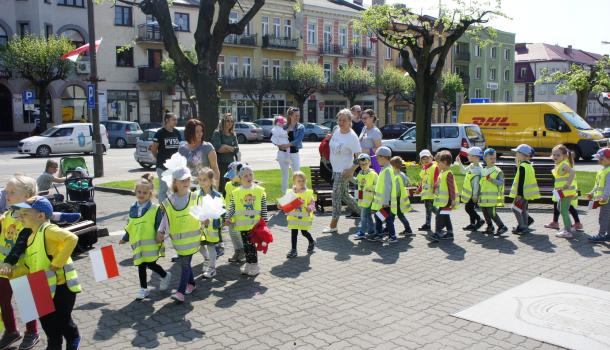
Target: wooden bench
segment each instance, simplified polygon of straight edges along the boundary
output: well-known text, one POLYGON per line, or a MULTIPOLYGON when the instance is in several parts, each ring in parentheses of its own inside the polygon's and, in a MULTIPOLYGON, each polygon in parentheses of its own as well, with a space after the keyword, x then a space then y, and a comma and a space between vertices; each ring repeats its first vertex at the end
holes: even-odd
POLYGON ((311 176, 311 185, 315 195, 316 195, 316 209, 320 212, 324 212, 324 206, 332 206, 332 184, 328 182, 321 176, 320 167, 318 166, 310 166, 311 176))

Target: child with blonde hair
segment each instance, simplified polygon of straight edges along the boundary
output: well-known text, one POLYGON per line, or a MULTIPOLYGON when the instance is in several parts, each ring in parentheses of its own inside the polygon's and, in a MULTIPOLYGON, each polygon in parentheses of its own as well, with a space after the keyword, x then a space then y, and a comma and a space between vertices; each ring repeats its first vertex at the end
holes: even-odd
POLYGON ((413 235, 409 222, 404 214, 412 210, 412 209, 407 188, 409 181, 407 176, 401 169, 404 163, 403 158, 396 156, 390 159, 390 163, 393 169, 394 175, 394 185, 392 189, 392 195, 395 200, 394 205, 396 208, 396 216, 403 225, 405 230, 401 234, 404 236, 409 236, 413 235))
POLYGON ((291 229, 291 249, 286 258, 295 258, 298 256, 296 248, 297 246, 297 239, 299 231, 309 242, 307 250, 308 255, 314 252, 315 243, 309 231, 313 222, 315 207, 315 196, 313 190, 307 188, 305 173, 298 171, 293 174, 293 188, 287 190, 294 193, 296 197, 301 199, 303 202, 300 207, 288 213, 287 218, 288 228, 291 229))
POLYGON ((420 175, 421 180, 418 191, 425 206, 425 224, 418 228, 418 231, 431 231, 431 221, 434 208, 433 204, 434 198, 434 185, 440 172, 436 163, 430 151, 424 148, 419 154, 421 168, 420 175))
POLYGON ((564 225, 564 229, 558 232, 555 236, 563 238, 572 238, 571 223, 569 215, 569 209, 572 204, 571 202, 577 197, 576 182, 576 175, 573 168, 574 164, 574 154, 565 145, 561 144, 553 147, 551 157, 555 164, 552 174, 555 178, 554 185, 554 190, 557 194, 562 193, 557 203, 564 225))
MULTIPOLYGON (((210 279, 216 276, 217 245, 222 244, 222 237, 221 232, 222 228, 221 219, 215 219, 202 222, 202 226, 201 245, 200 252, 204 258, 208 265, 203 274, 203 278, 210 279)), ((198 181, 200 188, 198 202, 205 196, 210 196, 213 198, 219 198, 224 201, 222 194, 213 188, 214 180, 214 172, 211 168, 205 167, 198 171, 198 181)))
POLYGON ((484 232, 487 234, 492 234, 496 236, 500 236, 509 230, 504 224, 497 212, 497 207, 504 206, 504 176, 502 170, 495 165, 497 157, 495 149, 491 148, 487 148, 484 152, 484 158, 486 165, 481 174, 480 185, 480 191, 479 206, 481 207, 487 227, 484 232), (494 232, 494 222, 498 228, 494 232))

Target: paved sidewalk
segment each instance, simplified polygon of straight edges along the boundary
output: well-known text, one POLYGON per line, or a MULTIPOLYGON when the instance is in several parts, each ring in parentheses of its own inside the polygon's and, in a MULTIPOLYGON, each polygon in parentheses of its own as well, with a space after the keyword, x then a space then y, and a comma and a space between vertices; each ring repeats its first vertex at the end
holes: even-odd
MULTIPOLYGON (((299 258, 286 260, 290 237, 283 215, 274 217, 271 222, 275 240, 267 255, 259 255, 262 273, 255 278, 240 277, 238 267, 227 263, 227 256, 220 257, 217 278, 212 281, 200 280, 202 258, 198 253, 194 259, 197 289, 181 306, 168 299, 170 294, 153 291, 149 300, 141 302, 132 299, 139 288, 136 268, 132 267, 130 247, 115 245, 122 276, 102 283, 94 283, 88 257, 84 255, 75 262, 85 290, 78 298, 74 314, 83 336, 83 349, 133 349, 149 348, 172 349, 327 349, 415 348, 420 349, 546 349, 555 347, 535 340, 456 318, 449 315, 538 276, 610 291, 608 246, 588 244, 581 233, 572 240, 556 238, 554 232, 542 228, 550 219, 550 214, 535 213, 535 234, 524 237, 495 238, 476 233, 467 235, 457 228, 455 242, 432 244, 421 234, 392 245, 350 240, 349 234, 354 232, 354 220, 341 219, 339 234, 329 235, 320 233, 331 217, 327 215, 317 217, 312 232, 318 244, 316 254, 305 256, 306 240, 299 236, 299 258)), ((407 214, 413 228, 420 227, 424 218, 422 205, 416 205, 417 212, 407 214)), ((589 233, 596 230, 597 212, 581 217, 589 233)), ((174 273, 172 288, 177 286, 179 272, 166 257, 160 263, 174 273)), ((452 216, 455 228, 465 226, 466 215, 462 210, 452 216)), ((509 227, 515 224, 514 216, 506 212, 500 214, 509 227)), ((102 238, 99 245, 116 244, 120 237, 102 238)), ((112 201, 119 219, 127 208, 112 201)), ((153 275, 151 286, 158 286, 158 278, 153 275)), ((97 202, 109 200, 101 194, 97 202)), ((122 198, 117 201, 132 201, 129 197, 122 198)), ((228 242, 227 255, 233 252, 228 242)))

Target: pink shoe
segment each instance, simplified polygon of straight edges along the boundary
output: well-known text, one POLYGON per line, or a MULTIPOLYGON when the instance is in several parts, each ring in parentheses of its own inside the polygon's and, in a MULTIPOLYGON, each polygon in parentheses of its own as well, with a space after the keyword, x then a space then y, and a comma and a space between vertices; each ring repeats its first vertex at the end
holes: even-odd
POLYGON ((572 230, 575 231, 583 231, 583 227, 582 223, 578 222, 580 223, 576 223, 571 226, 572 230))
POLYGON ((175 292, 171 297, 172 299, 181 303, 182 302, 184 302, 185 298, 183 294, 179 292, 175 292))
POLYGON ((185 292, 186 296, 187 295, 193 294, 192 293, 196 288, 196 286, 195 285, 187 284, 185 292))
POLYGON ((558 222, 553 221, 553 222, 544 225, 545 228, 554 229, 558 230, 560 228, 558 222))

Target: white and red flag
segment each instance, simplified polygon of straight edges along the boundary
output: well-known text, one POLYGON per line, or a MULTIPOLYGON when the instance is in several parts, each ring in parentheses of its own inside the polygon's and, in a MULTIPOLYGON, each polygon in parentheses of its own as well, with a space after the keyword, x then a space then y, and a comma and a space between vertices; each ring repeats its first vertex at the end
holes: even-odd
POLYGON ((553 197, 558 203, 562 198, 566 197, 561 189, 554 189, 552 192, 553 197))
POLYGON ((10 280, 11 286, 20 317, 23 323, 38 319, 55 311, 55 309, 46 273, 45 271, 38 271, 27 275, 10 280))
MULTIPOLYGON (((65 54, 60 57, 61 60, 65 60, 67 59, 76 62, 79 56, 89 51, 89 43, 87 43, 65 54)), ((95 43, 95 47, 96 53, 102 41, 102 39, 98 40, 97 39, 95 43)))
POLYGON ((375 213, 376 217, 382 221, 380 222, 385 222, 385 221, 390 214, 386 208, 382 208, 375 213))
POLYGON ((290 191, 285 194, 285 195, 278 199, 278 203, 280 207, 285 213, 289 213, 301 207, 304 202, 303 200, 299 198, 291 191, 290 191))
POLYGON ((110 245, 90 252, 90 257, 93 271, 96 282, 100 282, 111 278, 119 276, 118 266, 116 260, 113 247, 110 245))
POLYGON ((464 147, 461 147, 459 155, 462 157, 467 158, 468 156, 468 148, 464 147))

